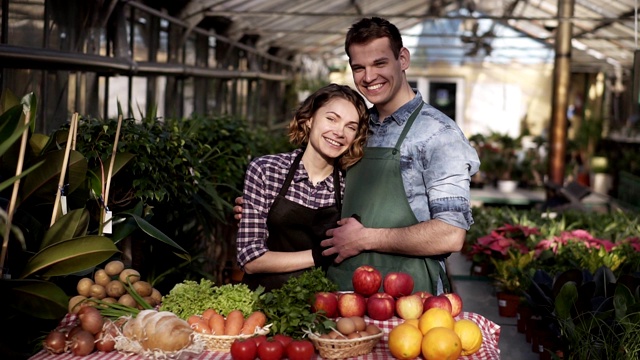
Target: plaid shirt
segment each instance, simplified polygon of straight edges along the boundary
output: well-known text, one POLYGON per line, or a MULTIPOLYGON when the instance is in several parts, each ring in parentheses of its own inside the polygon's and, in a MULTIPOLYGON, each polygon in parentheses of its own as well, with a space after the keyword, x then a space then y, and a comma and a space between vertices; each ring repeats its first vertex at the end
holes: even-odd
MULTIPOLYGON (((238 264, 241 268, 247 263, 259 257, 267 251, 266 241, 269 235, 266 222, 269 211, 285 180, 288 172, 295 158, 302 150, 298 149, 291 152, 264 156, 254 159, 249 165, 245 177, 243 195, 243 210, 236 243, 238 264)), ((286 193, 285 198, 301 205, 314 209, 335 204, 333 178, 332 174, 315 186, 310 182, 308 173, 301 162, 286 193)), ((344 172, 340 171, 341 197, 344 190, 344 172)))

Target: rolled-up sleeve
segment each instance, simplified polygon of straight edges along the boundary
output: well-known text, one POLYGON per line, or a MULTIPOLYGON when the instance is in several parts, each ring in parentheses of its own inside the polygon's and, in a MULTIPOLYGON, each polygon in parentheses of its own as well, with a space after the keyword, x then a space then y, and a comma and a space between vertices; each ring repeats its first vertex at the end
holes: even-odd
POLYGON ((237 258, 238 265, 242 267, 250 261, 263 255, 268 249, 266 243, 268 236, 268 231, 266 221, 268 213, 270 207, 270 203, 265 195, 266 182, 265 175, 260 166, 254 161, 249 164, 245 177, 243 195, 243 209, 236 242, 237 258))

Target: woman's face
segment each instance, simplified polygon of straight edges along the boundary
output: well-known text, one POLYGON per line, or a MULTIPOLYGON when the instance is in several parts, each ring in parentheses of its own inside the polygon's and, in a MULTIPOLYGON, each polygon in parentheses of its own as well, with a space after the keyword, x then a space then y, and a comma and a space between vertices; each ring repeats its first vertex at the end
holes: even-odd
POLYGON ((357 133, 359 122, 359 117, 355 106, 349 101, 342 98, 334 98, 318 109, 307 123, 310 128, 309 139, 309 144, 310 150, 313 150, 327 160, 334 159, 346 152, 353 143, 357 133))

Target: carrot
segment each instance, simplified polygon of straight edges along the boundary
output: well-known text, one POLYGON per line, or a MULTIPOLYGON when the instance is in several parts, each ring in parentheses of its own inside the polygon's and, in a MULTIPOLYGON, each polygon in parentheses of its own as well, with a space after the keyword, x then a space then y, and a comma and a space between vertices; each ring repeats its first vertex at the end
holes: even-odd
POLYGON ((239 334, 248 335, 254 334, 256 328, 261 328, 265 326, 266 322, 266 316, 263 312, 259 311, 254 311, 245 319, 244 324, 239 334))
POLYGON ((197 332, 205 334, 211 334, 211 330, 206 320, 202 319, 200 319, 195 323, 191 326, 194 331, 197 332))
POLYGON ((187 320, 188 324, 191 325, 195 324, 197 322, 202 319, 200 316, 196 315, 191 315, 187 320))
POLYGON ((206 320, 208 321, 212 314, 217 313, 215 309, 209 308, 202 313, 201 317, 206 320))
POLYGON ((240 310, 232 310, 227 316, 225 323, 225 328, 224 335, 239 335, 244 323, 244 316, 240 310))
POLYGON ((211 330, 212 334, 217 335, 224 335, 225 331, 225 321, 224 317, 220 314, 215 313, 217 314, 212 314, 210 318, 208 323, 211 330))

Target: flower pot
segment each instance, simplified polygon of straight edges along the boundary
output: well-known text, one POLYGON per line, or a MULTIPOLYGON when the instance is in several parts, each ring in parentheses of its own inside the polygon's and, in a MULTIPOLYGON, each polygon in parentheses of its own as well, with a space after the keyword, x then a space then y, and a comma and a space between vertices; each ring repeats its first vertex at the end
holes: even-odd
POLYGON ((502 292, 498 292, 497 294, 499 311, 499 315, 503 317, 516 317, 518 305, 520 304, 521 297, 519 295, 510 293, 502 292))
POLYGON ((471 275, 474 276, 488 276, 491 272, 492 268, 492 264, 485 262, 483 263, 475 262, 473 263, 472 264, 471 271, 471 275))
POLYGON ((538 327, 540 322, 542 321, 540 316, 535 315, 531 315, 533 316, 530 316, 526 323, 525 335, 525 339, 527 343, 531 343, 534 331, 535 328, 538 327))
POLYGON ((530 306, 524 303, 522 303, 518 306, 517 311, 517 331, 520 333, 525 333, 527 325, 527 323, 532 315, 532 311, 530 306))
POLYGON ((517 187, 518 183, 517 181, 513 180, 498 180, 497 185, 499 191, 505 193, 510 193, 515 191, 517 187))

